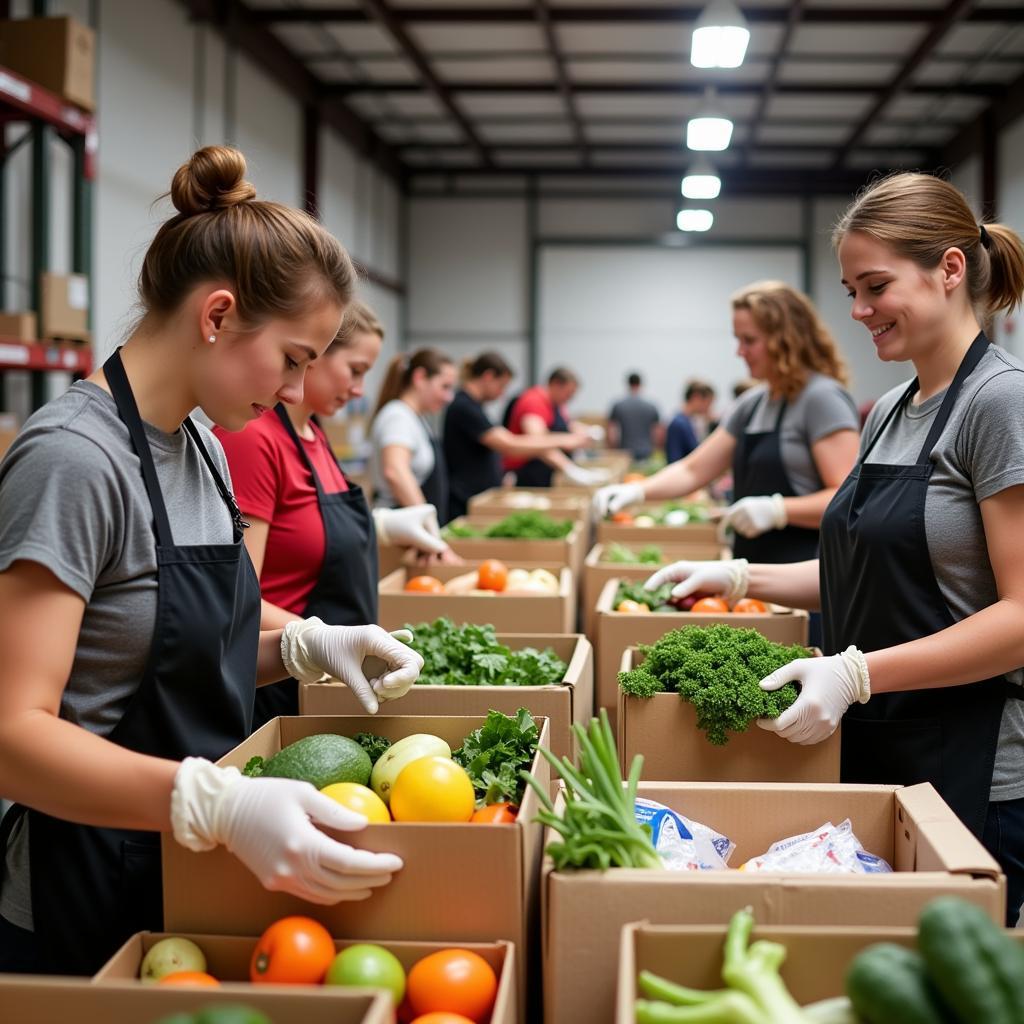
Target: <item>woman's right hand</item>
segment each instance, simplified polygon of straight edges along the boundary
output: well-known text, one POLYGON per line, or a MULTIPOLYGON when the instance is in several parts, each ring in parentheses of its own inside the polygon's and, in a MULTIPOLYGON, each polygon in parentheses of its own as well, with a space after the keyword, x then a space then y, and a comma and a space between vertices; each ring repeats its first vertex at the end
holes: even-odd
POLYGON ((404 863, 396 855, 357 849, 330 838, 317 824, 343 832, 360 831, 368 822, 363 816, 346 809, 305 782, 287 779, 245 777, 236 768, 223 768, 201 758, 188 758, 179 766, 172 793, 171 816, 175 840, 192 850, 203 851, 222 844, 247 866, 267 890, 287 892, 314 903, 325 905, 369 898, 373 889, 387 884, 404 863))
POLYGON ((595 492, 592 501, 592 507, 595 517, 600 520, 633 505, 642 503, 645 499, 645 495, 642 485, 635 483, 623 483, 604 486, 595 492))
POLYGON ((746 558, 717 561, 678 561, 657 571, 645 583, 645 590, 652 591, 666 584, 675 584, 670 596, 676 598, 682 598, 698 593, 722 596, 731 601, 737 600, 745 596, 748 583, 748 564, 746 558))

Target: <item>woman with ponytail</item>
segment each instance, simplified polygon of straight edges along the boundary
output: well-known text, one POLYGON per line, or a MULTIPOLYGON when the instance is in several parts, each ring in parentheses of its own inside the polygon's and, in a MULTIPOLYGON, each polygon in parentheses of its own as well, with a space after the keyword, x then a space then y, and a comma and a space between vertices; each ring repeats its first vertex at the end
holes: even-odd
POLYGON ((1024 291, 1024 245, 1016 232, 1002 224, 978 224, 964 196, 951 184, 926 174, 897 174, 869 187, 848 209, 833 232, 844 284, 851 298, 851 313, 881 360, 912 363, 915 379, 883 395, 867 419, 857 463, 829 506, 822 522, 820 559, 793 565, 676 563, 649 582, 675 581, 675 594, 713 590, 823 611, 825 657, 793 663, 761 682, 766 690, 794 680, 802 685, 798 701, 777 719, 759 724, 794 742, 816 744, 842 724, 842 782, 891 784, 931 783, 998 861, 1008 881, 1007 922, 1017 923, 1024 895, 1024 561, 1019 554, 1024 511, 1024 364, 990 343, 980 325, 1020 305, 1024 291))
POLYGON ((305 371, 336 339, 354 284, 353 265, 341 244, 304 212, 256 198, 240 151, 207 146, 177 170, 169 194, 177 212, 159 228, 144 258, 139 284, 143 315, 127 339, 96 372, 38 411, 26 423, 0 467, 0 792, 16 801, 0 828, 0 971, 91 975, 134 931, 162 931, 160 832, 196 852, 224 845, 265 886, 321 905, 366 898, 402 866, 397 856, 355 849, 328 835, 360 830, 367 822, 299 780, 248 777, 214 763, 249 735, 256 687, 291 676, 312 682, 329 675, 347 682, 371 714, 382 700, 400 696, 414 683, 423 661, 377 625, 332 626, 313 616, 262 630, 259 583, 241 537, 247 525, 235 502, 227 464, 217 438, 188 415, 198 406, 218 426, 237 431, 280 402, 301 402, 305 371), (368 681, 361 666, 370 654, 385 660, 386 672, 368 681))

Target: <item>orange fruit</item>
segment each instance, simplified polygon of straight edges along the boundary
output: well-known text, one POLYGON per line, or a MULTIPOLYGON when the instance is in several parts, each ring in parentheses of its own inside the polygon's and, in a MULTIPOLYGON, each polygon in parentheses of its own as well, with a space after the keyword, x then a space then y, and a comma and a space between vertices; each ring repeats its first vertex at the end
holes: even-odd
POLYGON ((391 813, 395 821, 418 822, 468 822, 474 813, 475 797, 473 785, 464 769, 452 760, 439 756, 429 756, 412 761, 399 773, 392 787, 389 803, 391 813))
POLYGON ((283 918, 274 923, 263 933, 254 950, 250 965, 250 980, 254 983, 303 984, 320 984, 336 954, 334 943, 327 929, 320 923, 310 918, 296 915, 283 918))
POLYGON ((411 578, 407 582, 404 588, 405 592, 433 594, 440 594, 444 593, 444 587, 442 582, 438 579, 434 577, 426 575, 422 575, 411 578))
POLYGON ((478 589, 500 592, 506 589, 508 578, 508 567, 500 561, 495 559, 489 559, 482 562, 478 570, 478 580, 477 585, 478 589))
POLYGON ((736 614, 768 614, 768 608, 766 604, 758 599, 750 598, 742 598, 733 605, 732 612, 736 614))
POLYGON ((703 614, 725 614, 729 613, 729 607, 727 602, 721 597, 705 597, 695 602, 690 611, 694 613, 703 614))
POLYGON ((387 823, 392 820, 387 806, 374 791, 365 786, 350 782, 340 782, 326 786, 319 791, 347 808, 366 817, 370 823, 387 823))
POLYGON ((157 984, 166 985, 177 985, 214 987, 220 985, 220 981, 208 973, 196 971, 180 971, 166 975, 159 980, 157 984))
POLYGON ((474 812, 470 820, 474 823, 501 824, 516 822, 516 809, 510 803, 502 802, 489 805, 474 812))
POLYGON ((441 951, 428 955, 416 963, 408 973, 407 988, 409 1003, 416 1012, 422 1014, 441 1011, 463 1015, 476 1022, 484 1020, 493 1006, 497 990, 497 979, 491 966, 479 954, 458 948, 441 951))

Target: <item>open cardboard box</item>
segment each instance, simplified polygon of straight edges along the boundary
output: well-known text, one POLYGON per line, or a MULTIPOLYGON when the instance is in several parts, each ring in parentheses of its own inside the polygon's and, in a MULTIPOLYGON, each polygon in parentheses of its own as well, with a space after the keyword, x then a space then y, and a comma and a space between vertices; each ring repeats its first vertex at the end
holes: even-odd
MULTIPOLYGON (((543 686, 470 686, 415 685, 399 702, 390 706, 404 715, 463 716, 485 716, 490 709, 513 715, 519 707, 527 707, 535 717, 548 719, 550 748, 556 756, 573 756, 572 723, 588 724, 593 712, 593 652, 590 642, 583 635, 529 634, 498 634, 497 640, 514 651, 530 646, 540 649, 551 648, 568 665, 561 685, 543 686)), ((299 684, 300 715, 359 715, 363 708, 345 684, 333 683, 299 684)))
MULTIPOLYGON (((606 561, 608 544, 597 543, 586 556, 580 586, 583 615, 583 631, 593 638, 596 625, 596 605, 602 589, 609 579, 644 581, 662 567, 679 560, 717 560, 731 557, 730 549, 722 547, 717 541, 698 541, 690 543, 657 544, 663 556, 661 562, 637 564, 606 561)), ((625 545, 635 553, 654 542, 646 541, 625 545)))
POLYGON ((542 511, 556 518, 586 519, 589 514, 590 502, 589 496, 579 490, 568 491, 552 488, 529 489, 513 487, 498 487, 489 489, 471 497, 468 502, 469 515, 504 516, 517 511, 532 510, 542 511))
MULTIPOLYGON (((512 565, 532 562, 568 566, 576 577, 581 572, 587 544, 588 524, 576 519, 571 531, 562 539, 475 538, 448 538, 449 546, 464 559, 474 561, 495 558, 512 565)), ((467 525, 484 530, 506 517, 501 515, 472 515, 453 519, 452 524, 467 525)), ((553 516, 552 518, 566 520, 570 516, 553 516)))
MULTIPOLYGON (((646 527, 614 522, 604 518, 597 523, 597 542, 607 544, 615 541, 630 546, 641 546, 652 543, 679 544, 693 544, 697 543, 722 545, 717 522, 689 522, 680 526, 655 525, 646 527)), ((661 510, 665 503, 659 503, 632 507, 626 510, 632 516, 653 515, 661 510)))
POLYGON ((596 632, 590 635, 595 644, 597 669, 596 682, 596 704, 608 708, 610 717, 615 718, 618 701, 618 676, 624 651, 639 644, 653 644, 669 631, 687 626, 706 626, 722 624, 740 628, 755 629, 768 639, 778 643, 808 645, 809 616, 806 611, 772 606, 768 615, 745 614, 737 615, 729 613, 720 615, 684 612, 618 613, 612 608, 620 577, 613 577, 607 581, 600 594, 596 606, 596 632))
MULTIPOLYGON (((493 968, 498 979, 498 988, 493 1009, 489 1019, 490 1024, 516 1024, 517 1012, 514 946, 504 941, 489 943, 429 943, 362 939, 386 948, 396 956, 407 973, 422 958, 433 953, 456 946, 477 953, 493 968)), ((207 957, 208 971, 222 982, 245 987, 249 992, 266 990, 266 985, 253 986, 249 981, 250 960, 258 938, 253 937, 173 933, 195 942, 207 957)), ((172 933, 139 932, 130 937, 93 978, 94 984, 131 983, 144 987, 138 979, 142 961, 151 947, 172 933)), ((290 989, 299 996, 326 991, 345 991, 337 986, 304 986, 290 989)), ((350 941, 336 940, 335 947, 339 951, 354 943, 350 941)), ((311 916, 317 917, 315 909, 311 916)))
MULTIPOLYGON (((632 921, 645 918, 655 923, 722 925, 739 908, 750 905, 761 926, 789 925, 914 926, 922 907, 939 895, 955 895, 978 905, 1000 924, 1005 916, 1005 882, 998 865, 928 783, 911 787, 811 784, 640 783, 639 795, 661 803, 728 836, 738 845, 729 862, 737 866, 768 849, 773 842, 849 818, 863 848, 886 859, 894 869, 892 874, 842 875, 725 871, 626 870, 557 872, 547 857, 542 870, 545 1024, 611 1021, 619 928, 632 921)), ((549 831, 545 844, 557 836, 549 831)))
MULTIPOLYGON (((619 690, 617 709, 617 744, 624 773, 636 753, 644 754, 643 777, 650 780, 700 782, 838 782, 840 775, 840 728, 821 743, 808 745, 794 744, 751 723, 744 733, 730 733, 726 746, 712 745, 698 727, 695 707, 674 692, 656 694, 649 698, 630 697, 619 690)), ((635 648, 629 648, 622 656, 621 671, 628 671, 643 661, 643 655, 635 648)))
POLYGON ((558 594, 531 593, 435 594, 405 592, 407 580, 419 575, 430 575, 444 583, 475 571, 481 563, 472 561, 462 565, 441 564, 422 568, 401 567, 380 580, 378 586, 378 623, 386 629, 393 630, 411 622, 422 622, 444 617, 456 623, 492 624, 496 629, 518 633, 572 633, 575 626, 576 602, 573 572, 564 564, 510 561, 508 568, 546 569, 559 580, 558 594))
MULTIPOLYGON (((362 832, 336 834, 341 841, 361 848, 392 852, 403 858, 404 868, 367 900, 320 908, 286 893, 266 891, 244 865, 222 847, 206 853, 192 853, 165 834, 162 839, 164 927, 167 932, 239 935, 260 935, 271 922, 290 914, 314 914, 335 937, 440 942, 509 940, 525 953, 518 961, 520 1007, 524 1007, 529 955, 536 947, 539 872, 543 838, 541 826, 534 822, 539 806, 534 792, 527 786, 516 823, 507 825, 420 823, 369 824, 362 832)), ((468 734, 483 724, 484 717, 361 716, 287 717, 273 719, 216 763, 241 768, 255 755, 268 758, 295 740, 322 732, 348 736, 370 731, 394 741, 416 733, 434 733, 456 749, 468 734)), ((549 763, 538 753, 530 770, 543 786, 550 786, 549 763)), ((550 731, 546 719, 538 719, 541 746, 548 747, 550 731)))
POLYGON ((191 1013, 206 1007, 243 1004, 263 1013, 275 1024, 392 1024, 394 1016, 390 995, 378 990, 328 986, 298 990, 294 987, 227 983, 218 987, 196 988, 140 984, 129 981, 94 984, 87 979, 30 975, 0 975, 0 1019, 7 1024, 104 1024, 150 1024, 176 1013, 191 1013))

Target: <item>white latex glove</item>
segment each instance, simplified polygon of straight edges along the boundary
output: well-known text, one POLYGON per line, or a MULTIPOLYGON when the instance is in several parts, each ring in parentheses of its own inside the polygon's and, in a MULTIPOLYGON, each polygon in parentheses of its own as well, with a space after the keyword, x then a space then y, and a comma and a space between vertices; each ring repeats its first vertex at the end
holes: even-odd
POLYGON ((645 583, 645 590, 652 591, 668 583, 676 584, 670 594, 676 598, 683 598, 695 593, 720 595, 729 601, 735 601, 745 596, 748 584, 748 563, 746 559, 715 561, 679 561, 664 567, 652 575, 645 583))
POLYGON ((597 486, 608 480, 608 471, 598 468, 588 469, 569 462, 564 469, 564 475, 573 483, 579 486, 597 486))
POLYGON ((327 626, 317 617, 289 622, 283 630, 281 645, 282 662, 291 676, 303 682, 320 682, 325 675, 347 684, 368 713, 376 714, 380 701, 396 699, 405 695, 415 682, 423 665, 423 659, 418 653, 377 625, 353 626, 327 626), (369 658, 381 659, 384 672, 368 679, 362 663, 369 658))
POLYGON ((606 437, 606 431, 604 427, 598 424, 586 426, 585 433, 588 438, 596 443, 602 443, 606 437))
POLYGON ((724 522, 746 538, 757 537, 771 530, 783 529, 787 524, 788 520, 783 497, 777 493, 769 496, 751 496, 743 498, 728 507, 723 514, 724 522))
POLYGON ((851 645, 841 654, 829 657, 799 659, 777 670, 761 681, 761 689, 775 691, 790 681, 801 684, 800 694, 796 702, 776 719, 759 719, 757 723, 763 729, 774 732, 793 743, 814 744, 828 738, 837 728, 844 713, 855 702, 866 703, 870 696, 870 681, 868 669, 863 653, 851 645))
POLYGON ((171 800, 171 820, 175 839, 189 850, 201 852, 222 844, 247 866, 267 890, 287 892, 314 903, 328 905, 343 901, 369 898, 372 889, 387 884, 403 863, 397 855, 356 849, 332 839, 313 823, 344 832, 360 831, 367 823, 366 818, 347 809, 301 780, 244 777, 236 768, 221 768, 202 758, 186 758, 177 770, 171 800))
POLYGON ((602 487, 595 493, 592 499, 592 509, 596 519, 603 519, 607 516, 613 514, 633 505, 642 503, 645 499, 645 494, 642 487, 639 483, 627 483, 623 484, 613 484, 602 487))
POLYGON ((386 545, 391 544, 404 547, 411 547, 430 554, 440 554, 448 549, 448 545, 441 539, 436 509, 430 503, 395 509, 373 509, 373 516, 379 542, 386 545))

